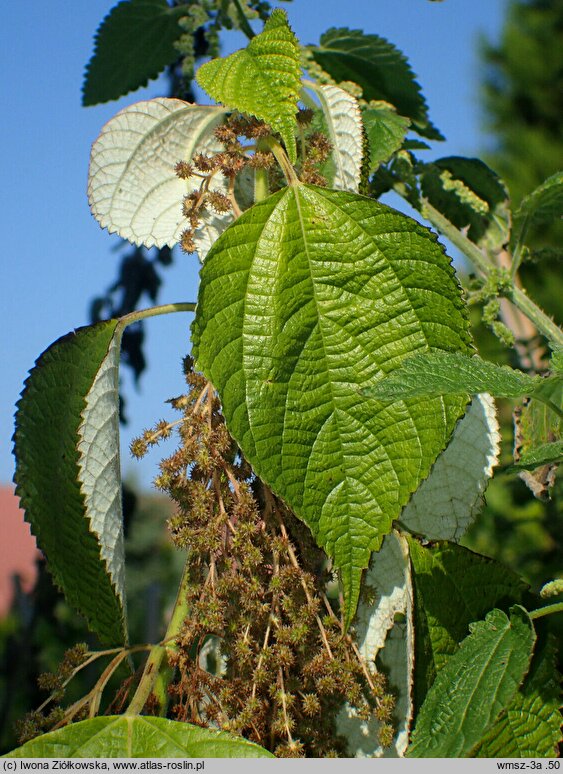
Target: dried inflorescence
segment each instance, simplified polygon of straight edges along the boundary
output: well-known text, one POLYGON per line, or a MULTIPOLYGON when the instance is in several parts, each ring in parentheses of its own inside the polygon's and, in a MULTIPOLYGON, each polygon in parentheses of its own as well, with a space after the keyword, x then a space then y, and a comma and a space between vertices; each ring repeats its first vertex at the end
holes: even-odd
POLYGON ((38 685, 40 689, 50 694, 48 698, 39 709, 29 713, 22 719, 16 723, 16 735, 19 743, 23 744, 42 733, 48 732, 63 722, 66 712, 61 703, 64 698, 66 686, 88 657, 88 648, 86 644, 80 642, 65 652, 56 672, 49 672, 41 674, 38 678, 38 685))
MULTIPOLYGON (((183 217, 188 221, 180 236, 179 244, 183 251, 189 253, 196 251, 195 233, 210 210, 218 214, 223 214, 232 210, 236 217, 242 213, 235 195, 236 178, 247 168, 268 171, 268 187, 271 192, 278 190, 285 184, 281 170, 275 165, 275 158, 264 139, 272 135, 271 127, 254 117, 236 113, 214 130, 215 137, 224 147, 218 153, 197 153, 190 162, 181 159, 175 166, 175 173, 182 181, 197 178, 201 181, 197 189, 184 197, 181 205, 183 217), (218 174, 227 180, 226 192, 209 187, 218 174)), ((297 113, 302 149, 301 158, 297 168, 300 179, 306 183, 324 186, 328 183, 320 170, 332 150, 331 144, 322 132, 309 130, 309 126, 313 117, 313 111, 304 108, 297 113)))
MULTIPOLYGON (((327 600, 326 589, 332 577, 325 555, 315 544, 309 532, 253 473, 226 429, 218 399, 212 385, 193 369, 193 361, 186 357, 185 370, 188 392, 170 402, 183 415, 177 424, 180 440, 179 448, 161 463, 156 485, 172 497, 178 508, 168 524, 174 543, 187 551, 189 572, 188 613, 171 659, 179 677, 169 688, 173 718, 241 734, 282 756, 328 757, 346 755, 345 740, 336 735, 336 715, 346 701, 364 718, 376 717, 382 724, 382 740, 389 744, 394 733, 390 721, 395 703, 381 674, 372 674, 362 661, 351 638, 343 633, 337 602, 327 600)), ((135 442, 135 454, 169 435, 173 425, 161 422, 135 442)))

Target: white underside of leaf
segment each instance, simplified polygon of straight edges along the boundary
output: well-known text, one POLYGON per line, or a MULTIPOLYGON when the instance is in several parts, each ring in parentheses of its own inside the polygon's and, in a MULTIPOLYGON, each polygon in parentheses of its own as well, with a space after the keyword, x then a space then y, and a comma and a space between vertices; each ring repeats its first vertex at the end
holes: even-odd
MULTIPOLYGON (((412 718, 412 677, 414 652, 412 610, 412 593, 408 547, 404 539, 394 533, 385 537, 381 551, 374 554, 365 577, 356 619, 356 640, 362 656, 368 665, 373 665, 376 659, 388 676, 389 688, 398 697, 394 716, 399 719, 393 747, 384 751, 377 742, 378 723, 375 719, 368 722, 359 720, 347 705, 341 712, 338 721, 338 731, 349 739, 349 752, 357 757, 402 757, 406 750, 412 718), (394 621, 397 615, 404 616, 404 620, 394 621)), ((475 397, 463 418, 459 421, 449 445, 436 461, 429 476, 413 496, 401 515, 401 526, 428 539, 459 540, 480 510, 486 485, 498 460, 500 437, 494 402, 491 396, 485 393, 475 397)))
MULTIPOLYGON (((189 162, 196 153, 215 153, 222 149, 212 132, 226 114, 224 108, 193 105, 177 99, 159 98, 134 104, 121 111, 107 123, 93 146, 90 161, 88 194, 91 210, 101 226, 137 245, 164 247, 177 245, 181 234, 189 225, 182 213, 182 198, 199 187, 200 178, 192 177, 188 181, 179 179, 173 170, 179 160, 189 162)), ((204 224, 196 231, 194 239, 202 260, 213 242, 232 220, 232 214, 218 215, 207 212, 204 224)), ((225 191, 225 180, 219 174, 212 179, 211 189, 225 191)))
POLYGON ((406 749, 413 711, 412 700, 413 644, 412 611, 412 592, 407 541, 393 532, 385 537, 380 551, 373 554, 365 579, 355 620, 355 639, 362 657, 372 672, 376 669, 383 668, 388 678, 388 688, 397 698, 394 715, 397 720, 395 740, 392 747, 384 750, 378 743, 379 722, 373 719, 368 722, 359 719, 347 704, 341 711, 337 721, 338 732, 347 738, 349 754, 355 757, 402 757, 406 749), (398 622, 394 621, 398 615, 402 620, 398 622))
POLYGON ((120 336, 115 334, 86 399, 86 406, 82 414, 83 419, 79 429, 79 480, 85 500, 85 511, 90 521, 90 529, 97 536, 100 547, 100 554, 122 606, 125 612, 125 567, 119 439, 119 368, 120 336))
POLYGON ((483 495, 494 467, 498 462, 500 446, 500 434, 493 398, 486 392, 474 397, 465 415, 459 422, 448 446, 437 459, 430 474, 415 493, 401 514, 400 523, 404 528, 429 540, 444 540, 459 541, 479 512, 483 503, 483 495))
POLYGON ((311 86, 320 100, 327 124, 330 142, 333 146, 332 155, 336 170, 334 178, 330 184, 332 188, 353 192, 357 192, 360 183, 363 152, 363 141, 361 112, 357 100, 349 93, 338 87, 330 85, 311 86))

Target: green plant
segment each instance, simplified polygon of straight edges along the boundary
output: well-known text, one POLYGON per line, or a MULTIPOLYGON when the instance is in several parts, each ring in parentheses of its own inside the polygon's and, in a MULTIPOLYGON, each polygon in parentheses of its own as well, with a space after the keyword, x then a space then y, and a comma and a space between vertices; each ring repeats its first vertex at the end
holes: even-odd
MULTIPOLYGON (((329 29, 318 46, 300 47, 283 11, 248 2, 167 5, 162 0, 121 2, 105 23, 86 91, 100 101, 136 87, 180 53, 189 75, 194 62, 183 32, 211 29, 225 14, 249 35, 248 47, 200 66, 196 79, 218 104, 206 107, 174 99, 156 99, 127 107, 108 123, 92 149, 89 186, 90 207, 101 225, 138 245, 179 246, 201 259, 199 300, 140 311, 78 330, 52 344, 35 364, 19 403, 15 436, 17 491, 57 583, 108 648, 95 652, 79 646, 68 653, 57 674, 46 676, 48 720, 39 711, 26 718, 16 756, 144 756, 330 756, 395 754, 413 757, 554 756, 560 737, 559 693, 554 644, 544 618, 563 609, 559 600, 544 606, 512 571, 457 544, 479 512, 486 485, 498 460, 499 436, 493 397, 528 399, 519 414, 518 443, 511 469, 548 492, 562 454, 563 333, 520 287, 516 278, 529 226, 550 222, 562 213, 562 175, 553 175, 511 214, 506 190, 496 175, 479 160, 451 157, 425 164, 414 153, 440 137, 405 57, 385 39, 358 31, 329 29), (194 312, 191 355, 184 362, 187 393, 170 401, 181 417, 144 431, 131 447, 136 457, 177 431, 178 449, 162 462, 155 484, 177 504, 168 524, 172 540, 187 556, 178 596, 163 639, 154 645, 128 643, 120 498, 118 368, 121 337, 129 323, 171 312, 194 312), (501 299, 507 300, 531 322, 552 353, 542 374, 526 373, 486 362, 474 353, 467 306, 482 309, 482 318, 506 344, 515 336, 501 313, 501 299), (116 44, 123 30, 152 35, 159 22, 170 46, 153 62, 132 54, 127 81, 104 89, 103 41, 116 44), (434 232, 376 199, 393 188, 464 253, 475 269, 464 290, 434 232), (102 658, 111 659, 89 693, 68 707, 63 692, 78 671, 102 658), (116 668, 129 662, 134 670, 109 702, 103 692, 116 668), (256 36, 247 19, 251 11, 267 19, 256 36), (498 260, 501 253, 513 257, 508 269, 498 260), (136 658, 147 651, 136 675, 136 658)), ((556 580, 544 595, 562 593, 556 580)))

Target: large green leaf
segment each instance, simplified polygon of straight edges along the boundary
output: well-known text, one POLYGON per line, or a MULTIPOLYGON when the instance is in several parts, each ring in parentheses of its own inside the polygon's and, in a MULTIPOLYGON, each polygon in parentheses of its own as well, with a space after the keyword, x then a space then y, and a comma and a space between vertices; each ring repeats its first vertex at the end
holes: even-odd
POLYGON ((263 32, 250 40, 246 48, 238 51, 225 58, 214 59, 200 67, 196 75, 198 83, 212 98, 226 106, 255 116, 269 124, 275 132, 279 132, 285 144, 291 161, 295 164, 296 158, 295 126, 300 87, 300 55, 298 41, 288 25, 285 11, 275 9, 266 23, 263 32))
POLYGON ((485 737, 472 752, 472 757, 502 758, 513 757, 531 758, 540 757, 558 757, 558 746, 562 740, 560 702, 561 704, 560 677, 555 666, 557 651, 554 639, 547 637, 538 640, 529 671, 523 684, 504 714, 498 719, 485 737))
POLYGON ((87 66, 83 88, 83 105, 87 106, 116 99, 146 84, 148 80, 157 77, 162 70, 177 59, 179 54, 174 45, 183 32, 177 21, 187 12, 183 6, 171 7, 166 0, 123 0, 114 7, 102 22, 96 35, 94 55, 87 66))
POLYGON ((511 609, 509 617, 499 609, 490 610, 485 619, 471 625, 471 633, 461 644, 460 648, 447 662, 438 674, 420 710, 407 754, 408 757, 468 757, 475 746, 482 740, 498 717, 511 703, 528 670, 535 641, 535 633, 529 616, 522 607, 516 606, 511 609))
POLYGON ((297 184, 272 195, 239 218, 217 241, 203 267, 196 317, 193 327, 194 352, 198 365, 219 390, 228 426, 257 473, 293 508, 341 569, 349 619, 356 608, 361 573, 399 513, 446 444, 466 401, 459 396, 385 404, 360 397, 360 391, 397 367, 408 354, 427 347, 468 351, 469 341, 465 312, 451 264, 431 232, 411 219, 375 201, 350 193, 297 184))
POLYGON ((267 750, 242 738, 188 724, 155 717, 121 715, 117 716, 97 717, 70 725, 32 740, 8 754, 7 758, 221 758, 274 758, 267 750))
MULTIPOLYGON (((159 98, 136 103, 122 110, 107 123, 92 147, 89 172, 88 196, 93 215, 103 227, 136 244, 151 247, 174 246, 189 223, 182 213, 183 197, 199 188, 202 179, 195 177, 185 180, 176 175, 175 166, 178 161, 190 162, 197 153, 215 153, 223 148, 212 132, 224 118, 226 111, 222 108, 193 105, 177 99, 159 98)), ((211 245, 232 219, 232 214, 207 214, 193 237, 202 260, 211 245)), ((210 189, 226 190, 224 178, 215 175, 210 189)))
POLYGON ((53 343, 38 359, 27 380, 17 409, 15 434, 16 492, 41 549, 47 557, 49 569, 70 603, 85 616, 90 626, 105 642, 116 643, 126 641, 124 579, 124 560, 119 453, 118 370, 121 331, 116 319, 89 327, 81 328, 53 343))
POLYGON ((428 118, 426 103, 406 58, 397 48, 385 39, 376 35, 368 35, 359 30, 351 30, 347 28, 331 28, 321 36, 320 45, 310 49, 314 59, 336 82, 349 81, 357 83, 363 89, 363 97, 366 101, 381 100, 392 103, 400 114, 412 119, 413 127, 418 133, 431 139, 444 139, 428 118))
POLYGON ((470 623, 480 619, 493 607, 506 607, 521 600, 526 585, 514 573, 499 563, 452 543, 440 542, 430 547, 423 547, 415 539, 409 539, 410 555, 415 602, 416 653, 415 704, 419 708, 437 674, 458 649, 458 645, 468 633, 470 623))

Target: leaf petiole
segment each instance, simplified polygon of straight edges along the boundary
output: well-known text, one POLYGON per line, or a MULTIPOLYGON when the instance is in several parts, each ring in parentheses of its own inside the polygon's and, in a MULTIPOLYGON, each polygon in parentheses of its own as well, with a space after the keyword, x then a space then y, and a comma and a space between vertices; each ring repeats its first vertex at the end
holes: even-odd
POLYGON ((563 612, 563 602, 560 602, 542 607, 528 613, 530 619, 534 620, 545 616, 550 615, 557 613, 563 612))

